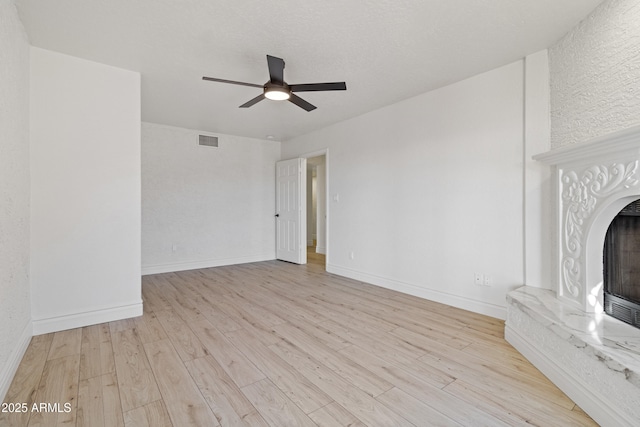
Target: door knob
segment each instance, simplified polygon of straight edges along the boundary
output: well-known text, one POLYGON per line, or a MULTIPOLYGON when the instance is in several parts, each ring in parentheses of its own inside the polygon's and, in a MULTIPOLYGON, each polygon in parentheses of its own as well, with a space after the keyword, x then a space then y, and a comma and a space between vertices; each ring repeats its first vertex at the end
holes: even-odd
POLYGON ((276 216, 274 217, 279 217, 279 213, 274 215, 276 216))

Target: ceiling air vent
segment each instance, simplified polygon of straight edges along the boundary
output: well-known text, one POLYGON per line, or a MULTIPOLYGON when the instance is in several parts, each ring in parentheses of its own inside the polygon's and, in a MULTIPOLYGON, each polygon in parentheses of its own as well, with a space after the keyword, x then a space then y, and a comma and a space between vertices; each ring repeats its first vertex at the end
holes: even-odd
POLYGON ((199 145, 204 146, 214 147, 218 147, 218 137, 212 136, 203 135, 199 135, 199 140, 198 138, 199 145))

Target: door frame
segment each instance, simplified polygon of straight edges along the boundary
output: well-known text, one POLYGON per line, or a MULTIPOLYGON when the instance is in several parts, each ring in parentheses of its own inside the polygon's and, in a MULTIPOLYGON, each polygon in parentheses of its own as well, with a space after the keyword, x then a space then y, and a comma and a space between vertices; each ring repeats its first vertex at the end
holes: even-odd
MULTIPOLYGON (((325 235, 326 251, 325 255, 326 259, 325 266, 325 271, 328 267, 330 258, 330 217, 330 188, 329 183, 330 171, 329 148, 325 148, 320 150, 304 153, 299 155, 296 157, 308 159, 312 157, 325 156, 325 213, 326 218, 325 225, 325 235)), ((306 215, 305 214, 304 219, 306 224, 306 215)), ((305 240, 306 242, 306 235, 305 240)))

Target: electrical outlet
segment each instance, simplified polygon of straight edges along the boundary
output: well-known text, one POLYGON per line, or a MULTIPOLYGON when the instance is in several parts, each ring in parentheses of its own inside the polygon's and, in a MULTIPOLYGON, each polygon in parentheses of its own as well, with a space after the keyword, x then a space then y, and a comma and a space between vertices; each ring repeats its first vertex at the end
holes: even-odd
POLYGON ((178 246, 177 244, 173 244, 172 247, 172 252, 176 252, 178 250, 178 246))
POLYGON ((484 286, 491 286, 492 284, 492 277, 489 275, 484 275, 484 283, 483 281, 484 286))
POLYGON ((477 285, 482 286, 484 282, 484 278, 482 273, 474 273, 474 283, 477 285))
POLYGON ((355 257, 355 255, 353 251, 351 251, 349 255, 349 257, 352 261, 355 257))

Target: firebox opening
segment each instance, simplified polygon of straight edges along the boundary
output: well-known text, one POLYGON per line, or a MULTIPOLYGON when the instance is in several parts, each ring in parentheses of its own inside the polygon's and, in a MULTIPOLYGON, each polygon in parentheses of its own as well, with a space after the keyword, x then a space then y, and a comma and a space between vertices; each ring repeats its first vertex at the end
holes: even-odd
POLYGON ((621 210, 609 226, 605 239, 604 252, 604 305, 606 313, 625 322, 640 328, 640 199, 631 203, 621 210))

